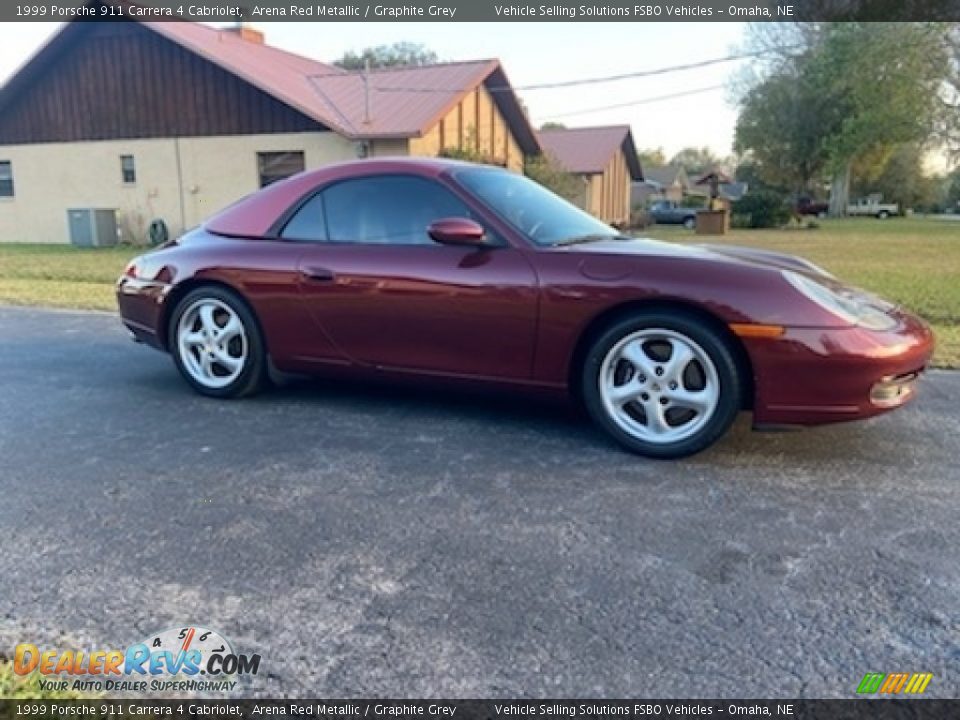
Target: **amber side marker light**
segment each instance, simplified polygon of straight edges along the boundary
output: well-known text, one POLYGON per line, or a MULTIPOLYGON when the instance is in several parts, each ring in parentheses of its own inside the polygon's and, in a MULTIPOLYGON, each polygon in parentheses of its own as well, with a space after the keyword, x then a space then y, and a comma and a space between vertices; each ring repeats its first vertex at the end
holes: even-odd
POLYGON ((776 338, 781 337, 785 332, 784 326, 741 323, 731 323, 729 326, 733 333, 739 337, 750 338, 776 338))

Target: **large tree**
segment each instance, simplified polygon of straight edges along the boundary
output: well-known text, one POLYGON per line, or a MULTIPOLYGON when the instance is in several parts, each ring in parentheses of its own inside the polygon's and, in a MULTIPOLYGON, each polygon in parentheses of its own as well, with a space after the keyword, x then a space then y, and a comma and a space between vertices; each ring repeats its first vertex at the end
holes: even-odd
POLYGON ((956 169, 947 179, 946 204, 948 209, 953 212, 960 212, 960 169, 956 169))
POLYGON ((960 159, 960 23, 951 23, 944 34, 944 41, 945 53, 948 59, 946 76, 941 93, 941 118, 938 129, 938 140, 955 161, 960 159))
POLYGON ((824 140, 831 178, 830 212, 834 215, 844 215, 848 203, 852 168, 855 160, 878 146, 927 141, 933 132, 939 111, 938 104, 946 59, 943 54, 942 37, 943 29, 931 24, 895 23, 840 23, 827 26, 821 51, 812 56, 809 71, 824 89, 826 95, 839 111, 824 140))
POLYGON ((770 76, 767 80, 754 86, 744 96, 735 132, 734 150, 752 167, 752 171, 768 185, 799 195, 810 194, 819 183, 827 160, 827 154, 822 142, 821 118, 829 111, 822 96, 811 82, 800 73, 788 71, 770 76))
POLYGON ((398 66, 418 66, 434 64, 438 62, 438 55, 423 44, 408 42, 398 42, 391 44, 365 48, 359 52, 348 51, 334 63, 339 67, 350 70, 357 70, 365 68, 368 62, 371 68, 378 68, 398 66))
POLYGON ((851 178, 855 163, 884 147, 929 140, 943 115, 943 90, 948 66, 945 41, 948 26, 940 23, 863 23, 846 22, 781 24, 752 31, 753 47, 772 51, 755 75, 745 81, 737 133, 738 149, 752 157, 772 179, 792 178, 794 186, 802 185, 821 171, 831 178, 831 214, 843 215, 848 203, 851 178))
POLYGON ((872 158, 866 163, 858 161, 853 167, 852 188, 860 195, 882 193, 884 201, 896 203, 905 209, 929 208, 938 204, 941 200, 943 179, 926 174, 924 166, 924 151, 922 146, 916 143, 910 143, 890 148, 884 148, 879 158, 872 158))
POLYGON ((667 164, 667 159, 664 151, 662 147, 641 149, 636 153, 642 168, 653 167, 659 167, 667 164))
POLYGON ((695 176, 700 175, 714 168, 721 163, 721 159, 712 152, 709 147, 686 147, 677 152, 670 160, 670 164, 675 166, 682 167, 692 179, 695 176))

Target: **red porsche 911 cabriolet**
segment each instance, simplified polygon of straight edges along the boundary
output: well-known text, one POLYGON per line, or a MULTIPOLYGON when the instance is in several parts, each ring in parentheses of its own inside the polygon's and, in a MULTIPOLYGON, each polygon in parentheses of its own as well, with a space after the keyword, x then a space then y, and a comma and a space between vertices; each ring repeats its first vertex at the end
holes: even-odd
POLYGON ((302 173, 250 195, 177 240, 132 261, 117 282, 122 320, 138 340, 170 353, 186 381, 201 394, 225 398, 251 394, 266 382, 269 368, 291 373, 402 373, 543 388, 568 393, 582 401, 595 421, 626 449, 664 459, 688 455, 709 446, 725 432, 741 409, 752 410, 756 427, 808 425, 868 417, 896 407, 913 397, 914 383, 932 355, 933 337, 927 324, 884 300, 847 286, 809 262, 792 256, 737 247, 689 246, 626 237, 525 177, 502 169, 443 160, 395 158, 349 162, 302 173))

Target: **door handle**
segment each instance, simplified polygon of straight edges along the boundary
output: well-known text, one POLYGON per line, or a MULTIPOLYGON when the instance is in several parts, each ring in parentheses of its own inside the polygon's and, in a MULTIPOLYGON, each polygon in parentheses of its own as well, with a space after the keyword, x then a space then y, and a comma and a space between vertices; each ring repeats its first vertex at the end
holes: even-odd
POLYGON ((331 270, 327 268, 316 266, 308 266, 301 268, 301 274, 310 280, 328 282, 335 280, 335 273, 331 270))

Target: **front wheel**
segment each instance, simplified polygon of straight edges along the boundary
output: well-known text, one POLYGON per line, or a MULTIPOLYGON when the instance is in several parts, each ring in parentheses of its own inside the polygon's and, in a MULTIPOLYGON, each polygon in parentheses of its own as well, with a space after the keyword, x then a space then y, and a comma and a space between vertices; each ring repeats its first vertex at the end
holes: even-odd
POLYGON ((238 397, 252 394, 260 388, 266 376, 266 355, 263 340, 256 320, 245 302, 236 294, 224 288, 210 286, 196 289, 188 293, 178 304, 171 317, 170 350, 177 368, 194 390, 205 395, 222 398, 238 397))
POLYGON ((684 227, 691 230, 695 228, 696 222, 695 217, 686 217, 683 222, 684 227))
POLYGON ((587 354, 582 376, 582 397, 593 420, 623 446, 636 453, 657 458, 677 458, 693 454, 707 448, 728 430, 740 408, 743 390, 735 360, 726 340, 695 317, 682 312, 659 311, 641 313, 613 325, 599 337, 587 354))
POLYGON ((877 214, 877 218, 883 220, 888 219, 889 215, 888 211, 884 210, 882 210, 877 214))

